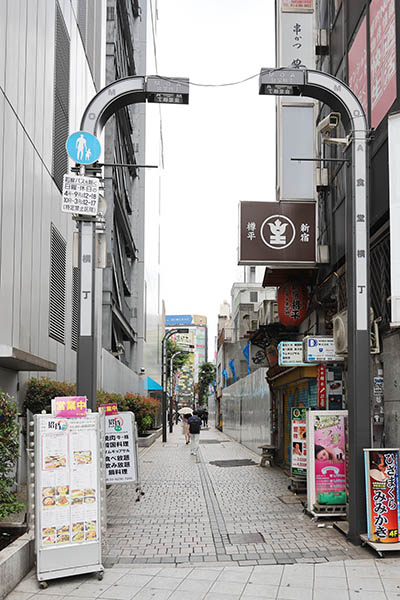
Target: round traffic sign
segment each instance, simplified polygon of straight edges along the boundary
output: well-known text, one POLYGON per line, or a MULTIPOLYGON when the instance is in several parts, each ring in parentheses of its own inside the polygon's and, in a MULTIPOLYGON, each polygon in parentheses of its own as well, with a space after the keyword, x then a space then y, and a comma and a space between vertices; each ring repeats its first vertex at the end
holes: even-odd
POLYGON ((66 143, 66 149, 68 154, 73 161, 80 164, 87 165, 94 163, 100 157, 101 151, 101 145, 97 137, 87 132, 82 131, 78 131, 69 136, 66 143))

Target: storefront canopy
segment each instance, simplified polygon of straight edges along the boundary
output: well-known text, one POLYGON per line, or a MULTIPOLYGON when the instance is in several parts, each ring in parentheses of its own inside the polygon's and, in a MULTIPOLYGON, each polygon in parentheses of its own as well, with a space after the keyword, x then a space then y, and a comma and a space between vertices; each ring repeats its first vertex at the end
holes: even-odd
POLYGON ((162 389, 161 385, 156 382, 156 381, 149 377, 147 377, 147 390, 150 391, 161 391, 162 389))

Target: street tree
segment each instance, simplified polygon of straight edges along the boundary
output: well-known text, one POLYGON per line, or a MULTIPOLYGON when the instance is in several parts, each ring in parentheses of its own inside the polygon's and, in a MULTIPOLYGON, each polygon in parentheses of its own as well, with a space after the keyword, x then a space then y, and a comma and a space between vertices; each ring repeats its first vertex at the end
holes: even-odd
POLYGON ((216 371, 216 367, 214 363, 208 362, 203 362, 199 369, 199 385, 198 383, 199 404, 203 405, 207 403, 209 385, 212 384, 214 387, 215 383, 216 371))

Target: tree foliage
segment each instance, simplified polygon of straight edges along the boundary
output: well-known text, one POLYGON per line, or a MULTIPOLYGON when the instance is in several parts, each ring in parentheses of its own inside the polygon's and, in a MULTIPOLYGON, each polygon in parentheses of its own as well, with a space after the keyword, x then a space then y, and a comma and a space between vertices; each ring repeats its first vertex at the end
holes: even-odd
POLYGON ((201 406, 207 403, 209 385, 212 384, 214 385, 216 374, 216 367, 214 363, 208 362, 203 362, 199 369, 199 392, 198 390, 199 398, 199 402, 201 406))
POLYGON ((17 409, 13 398, 4 392, 0 392, 0 520, 7 516, 23 509, 24 505, 18 502, 16 497, 15 488, 15 466, 18 459, 19 450, 18 429, 18 425, 16 419, 17 409))
POLYGON ((168 339, 167 344, 167 377, 170 378, 170 370, 171 358, 176 352, 181 352, 175 356, 173 360, 173 372, 179 371, 189 362, 190 358, 190 353, 185 352, 183 348, 174 340, 168 339))

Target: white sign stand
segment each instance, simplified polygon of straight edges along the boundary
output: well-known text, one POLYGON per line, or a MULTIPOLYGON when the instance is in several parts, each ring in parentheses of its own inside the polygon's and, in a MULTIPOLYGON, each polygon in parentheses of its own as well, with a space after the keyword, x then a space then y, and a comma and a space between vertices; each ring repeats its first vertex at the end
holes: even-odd
POLYGON ((90 412, 85 418, 61 418, 48 415, 34 415, 35 449, 35 541, 37 576, 41 588, 47 588, 46 580, 86 573, 96 572, 101 580, 104 573, 101 556, 103 485, 101 474, 104 470, 101 458, 99 414, 90 412))

